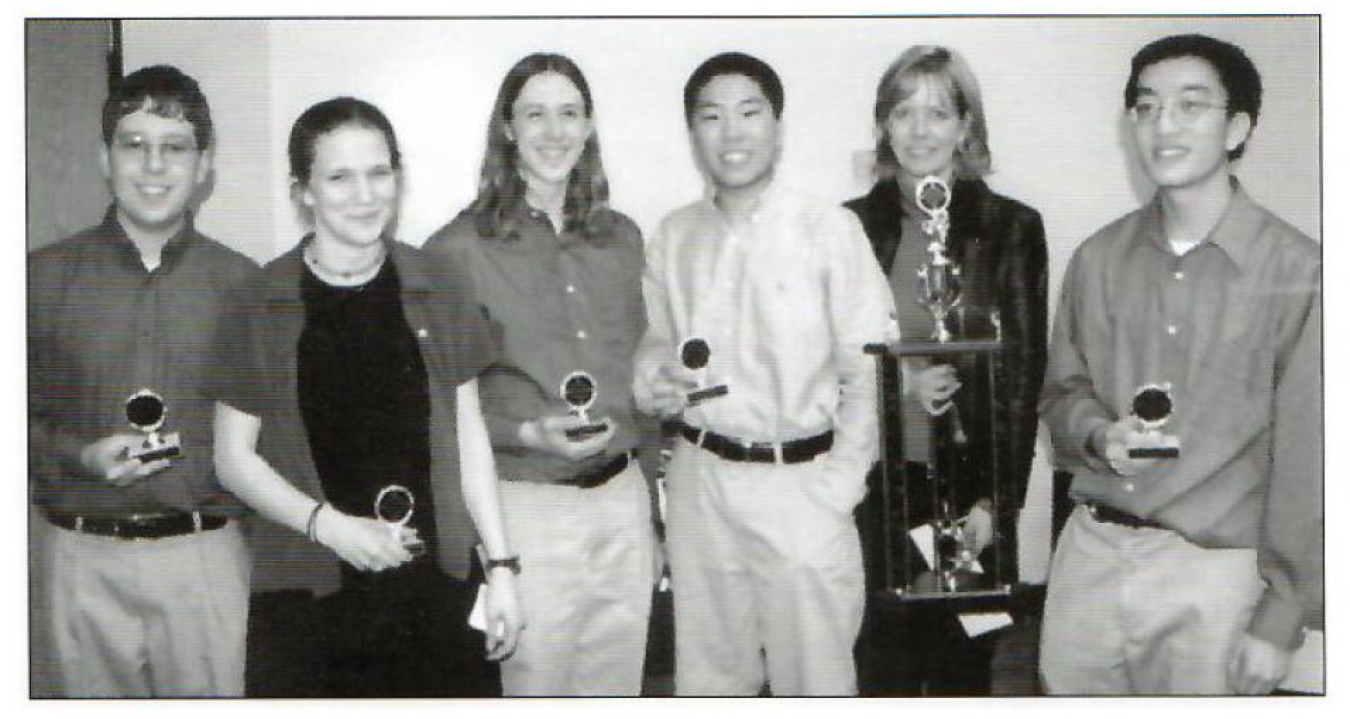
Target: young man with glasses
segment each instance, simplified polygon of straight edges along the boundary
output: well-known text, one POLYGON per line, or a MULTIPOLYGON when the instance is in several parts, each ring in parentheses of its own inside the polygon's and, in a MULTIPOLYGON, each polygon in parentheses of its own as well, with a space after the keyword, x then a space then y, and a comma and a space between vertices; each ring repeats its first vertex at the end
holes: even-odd
POLYGON ((791 190, 776 175, 782 134, 783 88, 778 76, 764 61, 739 53, 725 53, 700 64, 685 84, 685 113, 692 143, 712 186, 707 198, 667 215, 648 247, 644 289, 649 327, 638 349, 634 388, 639 409, 678 421, 681 438, 668 469, 667 538, 676 616, 676 692, 681 695, 756 695, 767 680, 774 696, 856 694, 853 650, 863 612, 863 576, 859 540, 852 513, 866 491, 865 477, 877 454, 874 366, 863 345, 884 340, 893 307, 890 290, 857 219, 843 208, 791 190), (697 403, 688 393, 725 386, 725 394, 697 403))
POLYGON ((244 508, 216 482, 212 459, 212 404, 199 389, 225 292, 255 268, 249 260, 195 231, 189 207, 211 170, 213 135, 209 106, 196 81, 170 66, 145 67, 119 81, 104 104, 101 166, 114 200, 101 224, 35 252, 29 260, 30 478, 33 498, 46 522, 41 561, 47 597, 37 621, 47 621, 67 696, 242 696, 250 562, 236 520, 244 508))
POLYGON ((1079 504, 1059 540, 1050 575, 1041 648, 1041 674, 1049 691, 1058 694, 1268 694, 1284 676, 1305 624, 1303 596, 1320 583, 1321 506, 1320 247, 1250 199, 1231 172, 1260 115, 1261 77, 1241 48, 1209 37, 1187 34, 1157 40, 1135 54, 1125 94, 1137 159, 1158 190, 1150 204, 1106 226, 1077 249, 1065 276, 1041 405, 1061 468, 1075 473, 1072 494, 1079 504))

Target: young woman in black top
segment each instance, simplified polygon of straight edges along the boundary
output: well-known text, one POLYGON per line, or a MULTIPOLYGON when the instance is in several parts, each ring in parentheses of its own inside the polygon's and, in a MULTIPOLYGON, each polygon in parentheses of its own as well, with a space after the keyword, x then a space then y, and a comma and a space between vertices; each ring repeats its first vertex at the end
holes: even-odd
POLYGON ((474 591, 465 583, 475 526, 487 558, 488 659, 509 656, 523 624, 513 579, 520 566, 512 557, 501 517, 492 457, 477 397, 476 375, 494 359, 489 332, 473 305, 466 280, 453 265, 388 238, 400 193, 400 155, 391 124, 373 104, 339 97, 310 107, 293 125, 289 146, 295 198, 312 221, 313 232, 296 248, 268 265, 259 281, 243 291, 222 326, 217 372, 216 464, 223 484, 265 518, 295 532, 271 545, 265 537, 254 543, 259 573, 310 569, 305 562, 334 563, 286 544, 299 534, 341 558, 337 592, 325 600, 317 693, 348 696, 426 696, 491 693, 480 649, 465 653, 465 621, 474 591))

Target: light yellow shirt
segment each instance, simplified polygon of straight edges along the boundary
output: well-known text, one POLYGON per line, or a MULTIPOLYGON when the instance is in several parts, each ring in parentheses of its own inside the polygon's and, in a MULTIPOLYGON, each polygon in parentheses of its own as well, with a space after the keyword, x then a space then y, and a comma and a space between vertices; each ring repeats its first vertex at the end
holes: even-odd
POLYGON ((694 336, 708 341, 712 354, 705 372, 706 384, 727 384, 730 393, 685 410, 684 420, 691 425, 747 441, 780 442, 836 431, 829 459, 832 475, 861 485, 878 452, 875 361, 863 351, 864 344, 885 341, 893 310, 892 293, 856 217, 846 209, 774 184, 765 190, 749 220, 734 226, 709 197, 668 214, 648 245, 643 287, 649 324, 637 354, 634 390, 639 407, 650 406, 652 381, 663 364, 677 363, 680 341, 694 336))

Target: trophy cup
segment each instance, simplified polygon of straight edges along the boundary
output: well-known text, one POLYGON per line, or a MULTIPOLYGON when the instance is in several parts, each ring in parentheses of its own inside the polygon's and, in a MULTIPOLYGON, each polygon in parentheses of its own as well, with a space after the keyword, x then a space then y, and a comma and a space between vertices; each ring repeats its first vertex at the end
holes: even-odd
POLYGON ((594 403, 598 393, 597 384, 593 377, 584 371, 575 371, 565 377, 560 386, 560 396, 568 405, 572 414, 581 418, 586 424, 565 430, 566 437, 572 441, 579 441, 589 436, 603 432, 609 425, 605 422, 591 422, 586 412, 594 403))
POLYGON ((1180 454, 1178 439, 1164 435, 1161 431, 1171 417, 1174 407, 1170 392, 1171 388, 1170 383, 1145 385, 1137 390, 1131 405, 1131 415, 1141 420, 1145 433, 1155 440, 1153 444, 1128 448, 1127 454, 1129 458, 1177 458, 1180 454))
POLYGON ((421 538, 411 539, 404 539, 404 527, 411 521, 415 507, 415 498, 410 490, 400 485, 389 485, 380 490, 374 502, 374 516, 386 525, 393 537, 401 542, 413 556, 420 556, 426 552, 425 542, 421 538))
POLYGON ((713 386, 705 386, 706 380, 706 370, 711 354, 711 349, 707 341, 701 338, 691 337, 681 343, 678 350, 681 362, 683 366, 697 373, 699 388, 687 393, 687 406, 694 406, 708 400, 728 394, 729 388, 724 384, 713 386))
POLYGON ((935 321, 934 338, 943 343, 951 341, 951 334, 946 325, 947 314, 960 303, 961 295, 960 268, 946 256, 947 235, 950 225, 949 207, 951 199, 950 189, 942 179, 931 175, 920 181, 915 190, 916 203, 929 217, 922 224, 923 232, 931 238, 926 250, 931 254, 929 260, 918 269, 918 301, 930 311, 935 321))
POLYGON ((128 457, 137 459, 144 464, 157 460, 180 457, 182 453, 180 438, 176 431, 162 435, 158 432, 165 422, 167 411, 163 398, 151 389, 141 389, 129 397, 125 403, 125 414, 129 424, 145 435, 142 446, 128 450, 128 457))

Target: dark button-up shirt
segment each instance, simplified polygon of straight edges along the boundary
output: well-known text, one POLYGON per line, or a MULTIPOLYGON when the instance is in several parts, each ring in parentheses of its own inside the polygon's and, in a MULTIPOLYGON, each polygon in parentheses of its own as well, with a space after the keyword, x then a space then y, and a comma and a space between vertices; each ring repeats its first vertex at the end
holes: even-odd
POLYGON ((257 269, 250 260, 195 231, 190 217, 183 230, 163 247, 160 267, 147 272, 137 249, 110 209, 102 224, 31 254, 29 272, 30 473, 36 502, 44 508, 87 515, 120 516, 176 509, 200 509, 215 514, 241 514, 242 506, 219 486, 213 469, 213 403, 199 389, 209 360, 216 324, 227 291, 257 269), (179 433, 183 455, 169 468, 122 489, 88 473, 79 463, 80 449, 113 433, 134 432, 123 409, 128 398, 140 389, 151 389, 163 398, 167 411, 162 431, 179 433))
MULTIPOLYGON (((1320 246, 1255 203, 1236 184, 1226 212, 1203 243, 1178 258, 1164 236, 1159 200, 1108 225, 1077 249, 1065 276, 1041 407, 1050 428, 1059 466, 1075 474, 1072 492, 1077 499, 1107 504, 1166 525, 1203 547, 1263 548, 1287 532, 1301 532, 1298 516, 1262 522, 1272 481, 1321 486, 1320 454, 1296 449, 1321 433, 1319 405, 1310 398, 1320 396, 1320 329, 1315 320, 1320 300, 1320 246), (1180 437, 1181 457, 1162 461, 1126 482, 1085 444, 1094 430, 1130 414, 1131 399, 1141 385, 1170 383, 1175 411, 1165 430, 1180 437), (1297 392, 1301 403, 1290 402, 1290 392, 1297 392)), ((1288 572, 1265 561, 1262 568, 1270 585, 1252 623, 1252 633, 1284 646, 1294 641, 1302 614, 1288 572)))
POLYGON ((448 254, 471 274, 477 299, 503 340, 503 355, 483 374, 480 384, 484 411, 501 479, 554 483, 600 466, 638 445, 640 434, 631 392, 634 353, 646 323, 641 288, 643 261, 642 237, 636 225, 622 213, 609 212, 610 232, 592 237, 569 231, 557 234, 544 213, 525 209, 516 220, 514 233, 502 238, 479 236, 472 214, 465 212, 428 239, 426 249, 448 254), (593 421, 607 417, 617 430, 604 452, 578 463, 522 446, 518 434, 521 423, 545 416, 568 414, 569 407, 558 391, 565 377, 575 371, 585 371, 594 378, 598 392, 587 414, 593 421))
MULTIPOLYGON (((221 323, 209 391, 211 396, 262 421, 256 452, 279 473, 312 498, 324 499, 299 401, 297 349, 307 318, 300 282, 305 270, 301 244, 267 265, 257 278, 234 293, 221 323)), ((469 281, 455 265, 404 244, 387 240, 389 259, 397 269, 403 313, 416 339, 426 367, 430 405, 430 468, 439 565, 448 575, 466 577, 476 531, 461 495, 460 468, 456 427, 457 389, 493 360, 495 349, 488 329, 469 294, 469 281)), ((338 587, 338 557, 290 529, 261 519, 248 528, 256 562, 252 578, 254 592, 302 587, 322 594, 338 587)))

